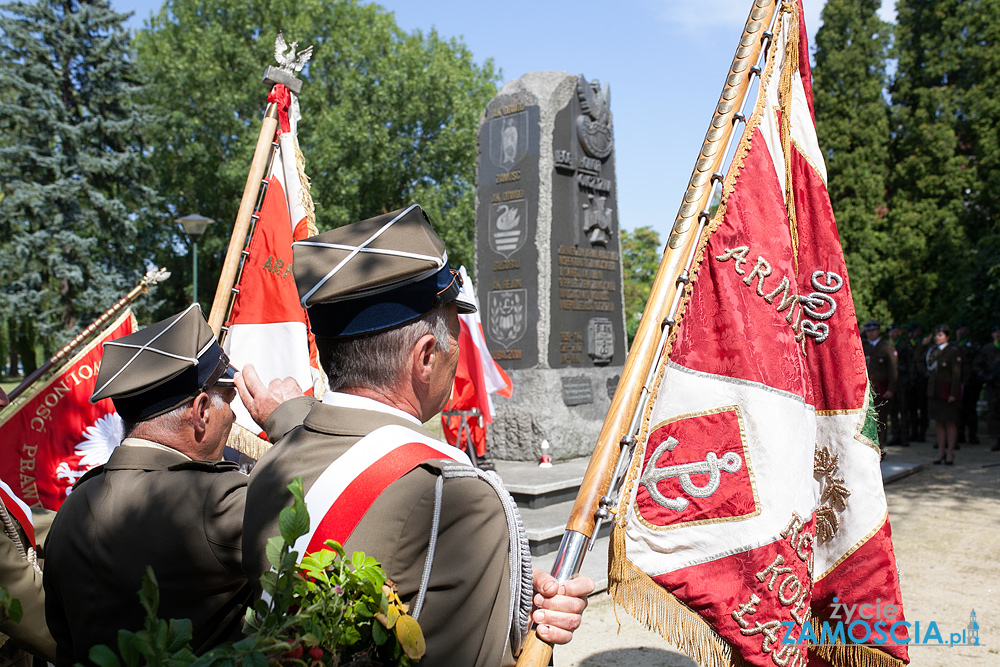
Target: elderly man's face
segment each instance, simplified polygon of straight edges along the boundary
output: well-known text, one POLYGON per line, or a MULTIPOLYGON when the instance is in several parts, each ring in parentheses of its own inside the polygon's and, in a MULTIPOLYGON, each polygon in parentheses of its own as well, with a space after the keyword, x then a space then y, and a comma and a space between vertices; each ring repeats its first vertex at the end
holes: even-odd
POLYGON ((432 374, 429 390, 429 401, 433 410, 429 414, 433 415, 444 409, 451 395, 459 356, 459 345, 460 325, 456 305, 450 304, 446 307, 450 341, 449 352, 442 354, 438 353, 438 359, 432 374))
POLYGON ((235 420, 235 415, 230 405, 237 395, 234 387, 215 387, 207 391, 211 395, 216 395, 222 398, 223 402, 219 403, 213 401, 206 434, 206 444, 210 444, 218 449, 218 457, 221 457, 222 450, 226 443, 235 420))

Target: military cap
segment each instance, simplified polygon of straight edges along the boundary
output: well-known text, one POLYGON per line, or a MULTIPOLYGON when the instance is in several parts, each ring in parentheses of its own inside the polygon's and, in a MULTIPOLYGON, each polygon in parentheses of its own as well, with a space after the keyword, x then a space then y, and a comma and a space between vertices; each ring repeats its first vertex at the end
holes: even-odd
POLYGON ((444 243, 432 229, 423 210, 416 203, 407 208, 344 226, 293 244, 294 275, 301 303, 307 309, 313 334, 328 337, 349 337, 382 331, 414 320, 437 307, 454 302, 461 314, 475 312, 476 308, 461 292, 462 277, 449 266, 444 243))
POLYGON ((102 360, 91 402, 111 398, 120 416, 127 421, 142 421, 168 412, 213 386, 233 386, 234 371, 197 304, 193 304, 183 312, 124 337, 104 343, 102 360))
POLYGON ((881 323, 874 320, 870 320, 865 323, 863 330, 865 331, 874 330, 881 330, 881 323))

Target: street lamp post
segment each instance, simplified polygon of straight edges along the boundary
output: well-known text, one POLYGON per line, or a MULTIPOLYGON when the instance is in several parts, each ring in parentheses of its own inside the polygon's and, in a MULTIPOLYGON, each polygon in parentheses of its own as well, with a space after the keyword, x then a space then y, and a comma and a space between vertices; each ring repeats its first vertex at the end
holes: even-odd
POLYGON ((204 233, 208 225, 214 222, 214 220, 197 214, 191 214, 174 220, 181 225, 185 233, 192 243, 193 254, 193 303, 198 303, 198 242, 204 233))

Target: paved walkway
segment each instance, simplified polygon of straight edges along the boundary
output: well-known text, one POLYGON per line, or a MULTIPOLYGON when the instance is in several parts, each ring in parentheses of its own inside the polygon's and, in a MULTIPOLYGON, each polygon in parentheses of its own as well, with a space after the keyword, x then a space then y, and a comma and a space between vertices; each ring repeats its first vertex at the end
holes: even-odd
MULTIPOLYGON (((891 463, 923 463, 923 470, 888 484, 886 490, 906 618, 925 626, 935 620, 946 640, 949 633, 965 628, 974 607, 980 627, 980 646, 947 648, 916 646, 909 651, 913 667, 1000 666, 1000 464, 1000 452, 989 451, 994 439, 988 436, 981 445, 963 445, 957 453, 955 466, 931 465, 937 453, 929 442, 890 448, 885 461, 891 463)), ((556 667, 696 667, 696 663, 638 624, 618 607, 619 629, 614 607, 606 593, 594 597, 572 644, 555 648, 556 667)))

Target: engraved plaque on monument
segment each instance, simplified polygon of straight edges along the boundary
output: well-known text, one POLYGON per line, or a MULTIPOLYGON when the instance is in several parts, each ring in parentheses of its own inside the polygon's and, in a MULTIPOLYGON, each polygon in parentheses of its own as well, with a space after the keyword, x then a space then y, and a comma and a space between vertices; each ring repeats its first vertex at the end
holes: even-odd
POLYGON ((515 390, 510 400, 496 400, 497 419, 487 433, 490 455, 502 459, 537 460, 537 446, 543 438, 550 441, 554 459, 590 454, 611 400, 592 388, 605 386, 620 374, 626 346, 614 163, 614 145, 609 86, 562 72, 533 72, 505 85, 489 104, 480 122, 476 212, 476 281, 485 337, 494 359, 510 374, 515 390))
POLYGON ((539 193, 539 107, 520 93, 496 96, 488 106, 479 136, 480 150, 477 218, 485 223, 482 229, 477 226, 477 246, 479 270, 476 281, 483 310, 481 315, 487 340, 493 355, 505 369, 534 367, 538 362, 537 328, 538 316, 537 250, 534 243, 539 193))

